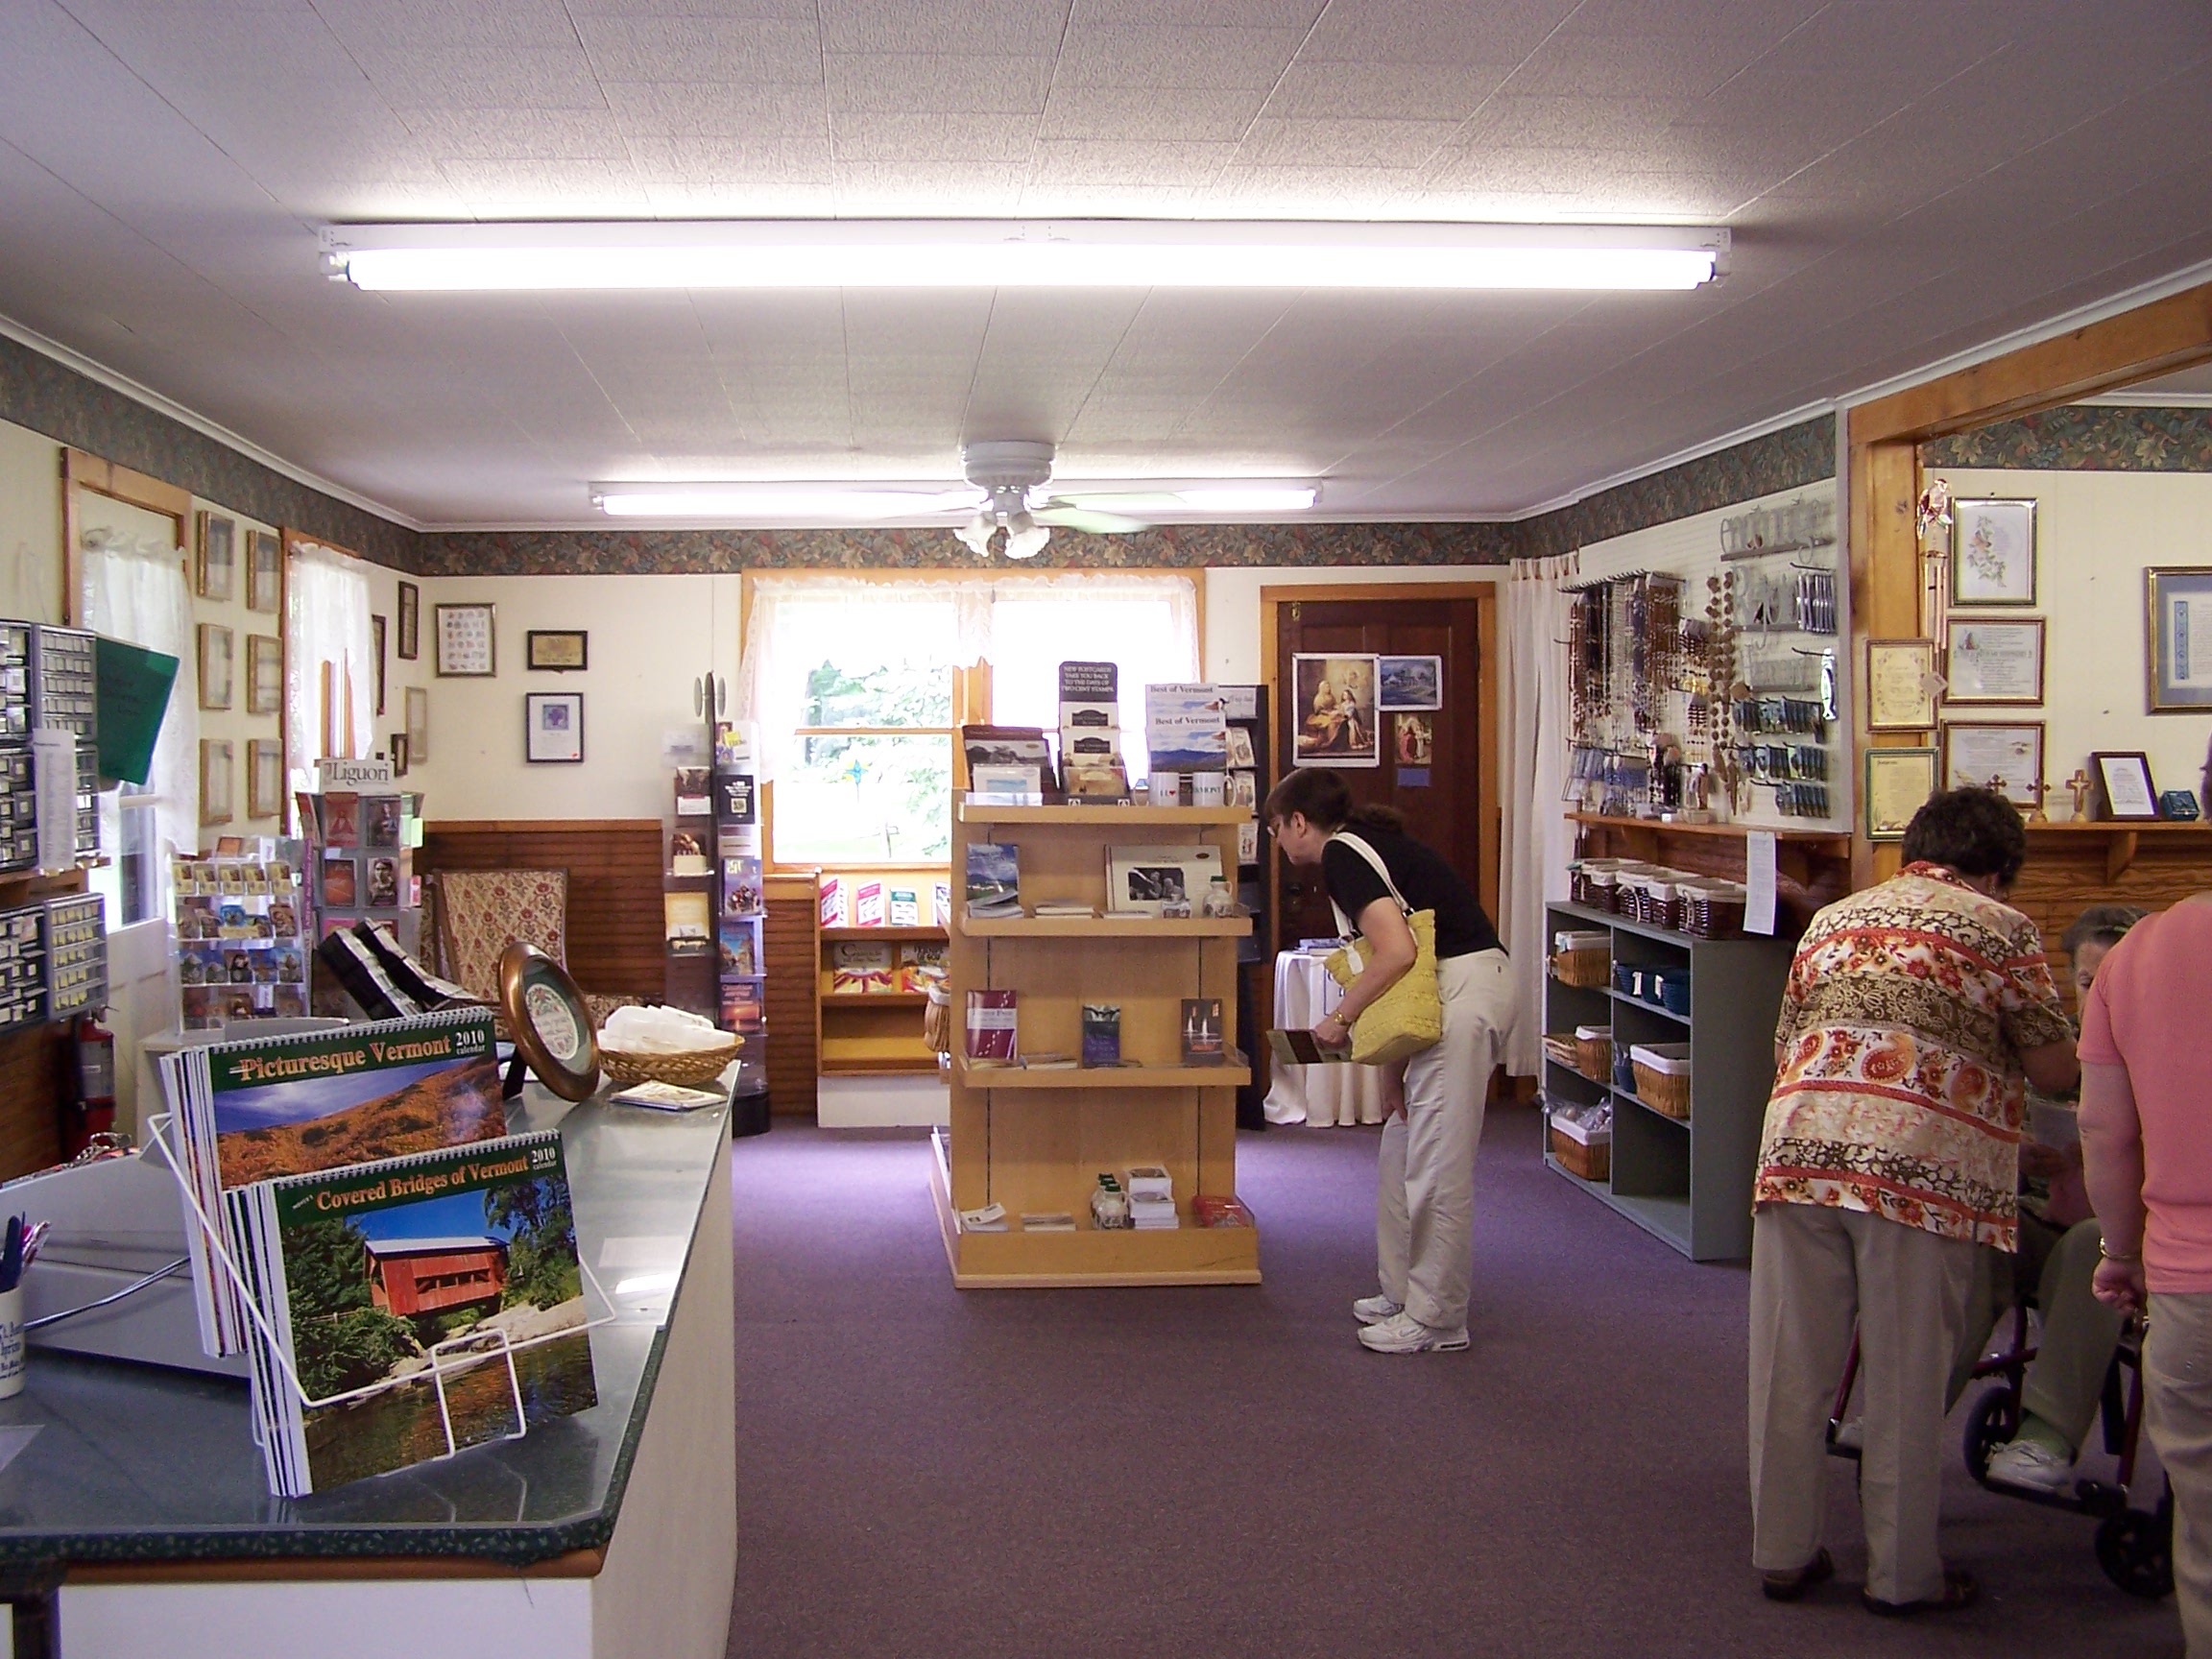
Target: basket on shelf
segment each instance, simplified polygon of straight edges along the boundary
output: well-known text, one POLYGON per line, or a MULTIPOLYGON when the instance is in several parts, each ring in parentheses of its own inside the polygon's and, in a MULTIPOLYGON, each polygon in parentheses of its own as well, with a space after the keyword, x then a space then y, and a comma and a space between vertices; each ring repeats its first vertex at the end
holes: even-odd
POLYGON ((1649 1107, 1669 1117, 1685 1120, 1691 1117, 1689 1044, 1685 1044, 1633 1045, 1629 1052, 1637 1097, 1649 1107))
POLYGON ((1576 1069, 1591 1081, 1603 1085, 1610 1083, 1612 1037, 1607 1026, 1577 1026, 1575 1034, 1576 1069))
POLYGON ((1564 932, 1555 936, 1551 967, 1552 974, 1563 984, 1589 989, 1604 989, 1609 982, 1611 974, 1610 936, 1603 932, 1564 932))
POLYGON ((1541 1041, 1547 1056, 1558 1064, 1571 1070, 1579 1070, 1579 1058, 1573 1034, 1545 1034, 1541 1041))
POLYGON ((1550 1125, 1550 1144, 1553 1158, 1562 1167, 1582 1180, 1595 1183, 1608 1181, 1610 1173, 1610 1130, 1595 1132, 1589 1140, 1576 1139, 1559 1120, 1553 1119, 1550 1125))
POLYGON ((1695 937, 1707 939, 1732 939, 1743 935, 1747 895, 1742 884, 1713 880, 1685 886, 1682 890, 1680 929, 1695 937))
POLYGON ((701 1088, 714 1081, 737 1055, 743 1039, 734 1035, 713 1047, 677 1051, 628 1051, 600 1046, 599 1057, 606 1078, 618 1085, 629 1086, 651 1080, 682 1087, 701 1088))

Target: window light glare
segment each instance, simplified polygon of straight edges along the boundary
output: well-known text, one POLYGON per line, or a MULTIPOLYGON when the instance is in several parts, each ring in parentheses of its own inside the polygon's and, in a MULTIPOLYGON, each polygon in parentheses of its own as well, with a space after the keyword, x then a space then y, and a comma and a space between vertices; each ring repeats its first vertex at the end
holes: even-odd
POLYGON ((1200 512, 1254 513, 1295 512, 1310 509, 1316 497, 1316 491, 1310 487, 1261 486, 1257 487, 1179 488, 1173 494, 1188 508, 1200 512))

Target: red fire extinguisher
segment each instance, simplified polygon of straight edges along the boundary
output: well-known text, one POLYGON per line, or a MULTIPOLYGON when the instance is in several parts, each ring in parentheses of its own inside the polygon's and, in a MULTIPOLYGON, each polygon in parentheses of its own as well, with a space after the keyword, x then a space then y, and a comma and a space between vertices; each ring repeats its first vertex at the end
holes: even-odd
POLYGON ((80 1015, 70 1025, 65 1067, 65 1098, 61 1128, 63 1159, 72 1159, 86 1148, 93 1136, 112 1131, 115 1113, 115 1040, 113 1034, 98 1024, 91 1014, 80 1015))

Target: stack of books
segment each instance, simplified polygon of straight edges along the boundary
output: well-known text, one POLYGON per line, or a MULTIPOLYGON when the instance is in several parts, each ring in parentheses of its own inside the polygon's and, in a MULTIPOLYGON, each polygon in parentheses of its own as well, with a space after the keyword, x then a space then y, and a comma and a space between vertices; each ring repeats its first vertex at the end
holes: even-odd
POLYGON ((1092 803, 1125 803, 1131 799, 1119 723, 1117 665, 1110 661, 1064 661, 1059 668, 1059 708, 1062 787, 1069 801, 1092 803))
POLYGON ((1127 1193, 1131 1224, 1138 1231, 1177 1229, 1179 1221, 1173 1197, 1171 1177, 1163 1166, 1135 1166, 1125 1173, 1122 1184, 1127 1193))

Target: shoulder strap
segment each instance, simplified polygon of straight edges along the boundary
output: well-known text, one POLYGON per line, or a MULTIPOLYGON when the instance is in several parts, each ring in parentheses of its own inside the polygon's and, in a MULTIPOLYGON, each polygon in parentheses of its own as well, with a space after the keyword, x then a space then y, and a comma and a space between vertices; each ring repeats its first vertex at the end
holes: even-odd
MULTIPOLYGON (((1361 856, 1382 878, 1390 896, 1405 916, 1409 917, 1414 913, 1397 887, 1383 859, 1364 838, 1346 830, 1338 830, 1329 837, 1330 843, 1341 843, 1361 856)), ((1343 932, 1348 935, 1356 930, 1342 910, 1332 898, 1332 904, 1343 932)))

